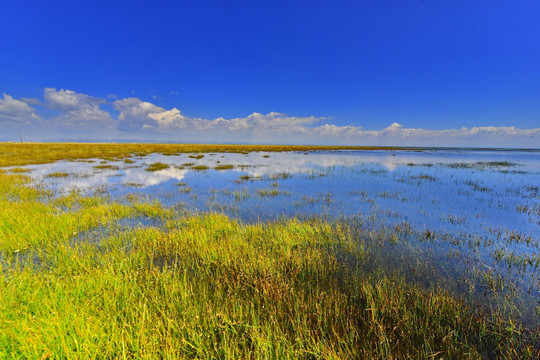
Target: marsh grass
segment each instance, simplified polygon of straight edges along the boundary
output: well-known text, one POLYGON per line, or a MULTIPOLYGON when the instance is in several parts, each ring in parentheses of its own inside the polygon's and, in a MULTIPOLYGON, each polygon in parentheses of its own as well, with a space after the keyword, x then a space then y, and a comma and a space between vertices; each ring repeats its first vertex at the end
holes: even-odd
POLYGON ((101 358, 336 358, 396 359, 405 358, 510 358, 535 356, 534 335, 505 320, 475 311, 443 291, 430 290, 408 282, 397 272, 382 272, 374 264, 373 246, 383 246, 375 237, 372 243, 354 223, 289 220, 265 224, 243 225, 217 213, 197 216, 168 217, 165 228, 149 227, 110 233, 98 243, 91 241, 75 243, 51 238, 43 245, 47 250, 39 255, 43 261, 38 263, 28 257, 22 266, 11 267, 0 281, 0 357, 101 358))
POLYGON ((142 157, 152 153, 182 154, 187 153, 199 153, 198 157, 204 153, 228 152, 233 153, 266 152, 301 151, 332 150, 340 149, 357 150, 409 150, 415 148, 399 147, 362 147, 318 146, 245 145, 205 144, 137 144, 89 143, 0 143, 0 167, 5 166, 49 163, 54 161, 71 159, 76 160, 96 158, 109 159, 123 159, 133 156, 142 157))
POLYGON ((103 170, 118 170, 119 168, 119 166, 108 164, 100 164, 102 165, 97 165, 93 166, 93 168, 103 170))
POLYGON ((286 196, 290 196, 290 192, 280 190, 274 187, 273 188, 267 189, 260 189, 256 190, 257 195, 261 197, 269 197, 286 196))
POLYGON ((230 170, 234 169, 234 165, 228 164, 221 164, 214 167, 215 170, 230 170))
POLYGON ((205 165, 196 165, 190 168, 193 170, 198 171, 205 171, 209 169, 209 167, 205 165))
POLYGON ((468 169, 475 169, 479 170, 488 169, 505 168, 514 167, 520 164, 507 161, 485 161, 481 162, 464 163, 458 163, 440 164, 447 167, 461 169, 459 168, 468 169))
POLYGON ((32 171, 28 168, 18 167, 14 167, 9 170, 9 171, 13 173, 24 173, 32 171))
POLYGON ((161 170, 167 169, 171 166, 170 165, 159 162, 155 162, 147 166, 146 171, 153 172, 161 170))
MULTIPOLYGON (((165 208, 136 194, 125 195, 128 202, 113 202, 105 196, 82 196, 76 193, 56 197, 31 185, 26 175, 0 170, 0 358, 112 358, 329 359, 477 359, 482 358, 531 359, 540 358, 540 328, 522 326, 516 319, 511 301, 500 307, 482 306, 456 295, 453 274, 445 275, 449 270, 444 258, 428 263, 426 255, 412 245, 416 240, 436 245, 443 235, 428 230, 416 235, 406 223, 387 228, 373 228, 358 220, 289 219, 268 223, 243 224, 219 214, 186 214, 181 207, 165 208), (157 219, 140 226, 118 226, 130 219, 157 219)), ((526 259, 503 248, 495 251, 501 262, 517 268, 538 265, 532 257, 526 259)), ((495 290, 507 285, 496 274, 476 269, 479 276, 495 290)), ((500 231, 500 237, 516 243, 532 242, 525 235, 500 231)), ((247 191, 231 195, 240 199, 251 195, 247 191)), ((393 193, 376 193, 381 197, 400 197, 393 193)), ((331 201, 331 194, 322 194, 321 201, 331 201)), ((276 186, 264 190, 281 195, 276 186)), ((185 183, 178 183, 177 189, 188 189, 185 183)), ((474 238, 462 246, 472 246, 474 238)))
POLYGON ((68 177, 69 175, 69 174, 65 172, 53 172, 55 173, 50 173, 45 176, 48 177, 55 178, 68 177))
POLYGON ((275 173, 268 175, 269 179, 274 180, 280 180, 292 178, 294 176, 290 173, 285 172, 281 172, 279 173, 275 173))
POLYGON ((197 155, 190 155, 187 157, 198 160, 204 158, 204 154, 199 154, 197 155))

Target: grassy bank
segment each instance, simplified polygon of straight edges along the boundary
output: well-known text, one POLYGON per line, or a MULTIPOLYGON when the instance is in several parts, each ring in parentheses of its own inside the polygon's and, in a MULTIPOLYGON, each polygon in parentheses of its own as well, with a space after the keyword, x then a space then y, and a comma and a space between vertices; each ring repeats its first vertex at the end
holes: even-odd
POLYGON ((272 152, 293 151, 338 150, 348 149, 365 150, 386 150, 409 149, 413 148, 386 147, 334 146, 298 146, 276 145, 238 145, 216 144, 149 144, 131 143, 127 144, 109 143, 0 143, 0 166, 24 165, 29 164, 47 163, 59 160, 72 159, 86 159, 90 158, 119 159, 135 155, 143 156, 153 153, 162 153, 166 155, 173 155, 183 153, 210 153, 221 152, 244 153, 255 151, 268 151, 272 152))
MULTIPOLYGON (((398 150, 421 151, 438 148, 430 148, 383 146, 313 146, 291 145, 249 145, 227 144, 161 144, 139 143, 31 143, 12 143, 0 142, 0 167, 5 166, 47 163, 53 162, 58 160, 98 158, 107 159, 120 159, 135 155, 143 156, 153 153, 162 153, 166 155, 173 155, 183 153, 214 153, 218 152, 245 153, 256 151, 278 152, 287 151, 347 150, 398 150)), ((524 151, 534 151, 529 149, 520 149, 524 151)), ((502 149, 511 152, 514 149, 502 149)), ((480 149, 468 149, 472 150, 482 150, 480 149)))
POLYGON ((116 203, 100 197, 83 197, 73 194, 53 199, 45 192, 28 186, 25 175, 0 172, 0 257, 3 276, 0 281, 0 358, 292 358, 370 358, 389 359, 418 358, 534 358, 539 355, 538 334, 532 329, 521 328, 510 318, 496 312, 480 312, 443 290, 407 280, 405 267, 393 265, 381 255, 393 249, 382 240, 388 235, 369 233, 356 223, 288 220, 274 223, 243 225, 218 214, 184 215, 155 203, 116 203), (151 226, 133 227, 138 218, 150 221, 151 226))

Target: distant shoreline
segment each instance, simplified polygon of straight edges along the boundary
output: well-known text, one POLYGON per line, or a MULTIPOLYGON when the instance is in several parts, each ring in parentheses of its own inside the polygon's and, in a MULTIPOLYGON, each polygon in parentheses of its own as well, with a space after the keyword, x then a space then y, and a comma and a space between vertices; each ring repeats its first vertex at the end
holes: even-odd
POLYGON ((0 146, 9 145, 28 145, 32 146, 39 145, 86 145, 84 146, 117 145, 170 146, 175 147, 208 147, 209 149, 215 147, 223 147, 229 150, 235 147, 248 148, 254 148, 249 151, 269 151, 271 152, 282 151, 329 150, 402 150, 409 151, 442 150, 492 151, 540 151, 540 148, 499 147, 448 146, 417 146, 385 145, 317 145, 285 144, 262 144, 240 143, 195 143, 175 142, 115 140, 110 142, 106 141, 68 141, 46 142, 29 142, 7 141, 0 141, 0 146), (289 148, 292 150, 283 150, 283 148, 289 148))

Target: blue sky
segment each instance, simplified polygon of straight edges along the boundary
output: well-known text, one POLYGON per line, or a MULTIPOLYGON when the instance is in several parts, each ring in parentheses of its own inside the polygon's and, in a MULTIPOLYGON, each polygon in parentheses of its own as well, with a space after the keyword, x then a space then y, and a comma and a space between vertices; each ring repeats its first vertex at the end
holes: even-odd
POLYGON ((147 141, 346 144, 540 147, 540 1, 526 0, 502 1, 416 1, 201 1, 12 1, 4 3, 0 15, 0 140, 14 140, 20 133, 37 140, 143 140, 147 141))

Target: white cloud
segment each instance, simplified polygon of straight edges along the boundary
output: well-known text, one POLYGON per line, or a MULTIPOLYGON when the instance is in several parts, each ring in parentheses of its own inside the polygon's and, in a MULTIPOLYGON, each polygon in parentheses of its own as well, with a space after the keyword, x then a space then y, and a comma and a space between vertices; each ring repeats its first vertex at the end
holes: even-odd
POLYGON ((4 93, 3 95, 3 99, 0 99, 0 121, 4 120, 6 121, 21 122, 30 123, 36 120, 40 120, 39 116, 36 115, 34 109, 26 103, 20 100, 15 99, 11 96, 4 93))
POLYGON ((328 118, 311 116, 293 116, 276 112, 264 114, 255 112, 245 117, 206 119, 186 116, 176 107, 169 110, 134 97, 114 100, 111 105, 119 112, 118 121, 113 120, 110 113, 99 107, 107 101, 70 90, 46 88, 44 92, 44 102, 40 103, 38 99, 24 98, 17 100, 6 94, 0 100, 0 120, 2 125, 17 122, 30 123, 40 119, 30 104, 45 106, 59 111, 61 115, 49 122, 42 121, 42 129, 87 138, 109 138, 167 140, 203 142, 291 143, 304 144, 383 145, 424 146, 467 146, 490 147, 538 147, 540 143, 540 128, 532 129, 522 129, 515 127, 495 127, 491 126, 436 130, 417 128, 408 128, 396 122, 379 130, 365 130, 358 126, 342 126, 331 123, 328 118), (55 128, 55 125, 74 125, 70 127, 55 128))
POLYGON ((419 128, 405 128, 401 125, 397 123, 394 123, 381 131, 359 131, 358 135, 378 137, 390 136, 406 138, 408 137, 425 138, 454 138, 458 137, 463 138, 473 138, 485 136, 540 136, 540 128, 532 129, 521 129, 514 127, 473 127, 471 128, 463 127, 459 129, 432 130, 419 128))
POLYGON ((125 98, 112 102, 115 110, 120 111, 119 120, 119 125, 122 130, 138 130, 143 128, 147 129, 148 128, 158 127, 159 125, 156 121, 148 116, 149 114, 153 114, 165 112, 166 110, 151 103, 143 101, 137 98, 125 98))
POLYGON ((28 98, 24 97, 20 99, 20 100, 30 105, 40 105, 41 103, 39 99, 35 98, 28 98))
POLYGON ((396 122, 381 130, 367 131, 363 131, 359 129, 353 129, 347 136, 348 140, 357 139, 356 143, 360 143, 368 145, 403 145, 426 146, 467 146, 490 147, 502 147, 506 146, 519 147, 537 147, 540 142, 540 128, 530 129, 522 129, 514 127, 473 127, 469 128, 434 130, 418 128, 406 128, 396 122))
POLYGON ((358 126, 340 126, 328 123, 315 126, 327 118, 310 116, 306 117, 298 117, 276 112, 271 112, 267 114, 253 113, 249 116, 229 119, 219 118, 212 120, 184 116, 178 108, 168 110, 136 98, 128 98, 113 102, 116 110, 121 111, 119 118, 122 129, 144 130, 168 139, 198 141, 231 141, 254 142, 330 144, 373 145, 449 146, 539 146, 540 129, 521 129, 513 127, 477 127, 456 129, 434 130, 415 128, 407 128, 396 122, 380 130, 364 130, 358 126))
POLYGON ((59 111, 63 114, 58 118, 63 125, 86 126, 104 126, 109 127, 113 126, 113 121, 108 111, 101 110, 99 105, 106 102, 104 100, 70 90, 57 90, 54 88, 45 88, 44 93, 44 97, 46 101, 46 105, 51 108, 59 111))
POLYGON ((156 122, 156 124, 159 129, 168 131, 172 128, 178 128, 196 131, 242 132, 247 133, 256 132, 289 133, 293 131, 305 132, 308 128, 306 126, 321 120, 322 118, 312 117, 292 117, 285 114, 274 112, 265 115, 258 113, 254 113, 246 117, 229 119, 221 118, 210 120, 199 118, 192 118, 184 116, 177 108, 172 108, 174 109, 157 112, 148 113, 148 117, 156 122))
POLYGON ((182 115, 176 107, 170 110, 157 113, 151 113, 147 116, 156 121, 158 127, 163 128, 173 127, 182 128, 186 127, 191 123, 193 124, 194 122, 182 115))
POLYGON ((307 126, 324 119, 311 116, 307 117, 293 117, 282 113, 272 112, 266 114, 254 113, 246 117, 229 119, 219 118, 212 120, 188 117, 184 115, 176 108, 168 110, 137 98, 124 98, 113 103, 115 109, 120 112, 119 118, 120 129, 127 130, 151 129, 161 132, 170 132, 180 128, 188 132, 206 132, 257 133, 261 132, 279 134, 288 134, 295 131, 305 133, 308 128, 307 126))
POLYGON ((44 97, 50 107, 58 110, 65 111, 74 111, 79 109, 83 106, 92 106, 100 104, 105 102, 104 100, 70 90, 63 90, 65 89, 57 90, 54 88, 45 88, 44 93, 44 97))
POLYGON ((292 131, 298 131, 303 132, 307 129, 306 126, 317 122, 323 119, 311 116, 309 117, 294 117, 284 114, 276 112, 271 112, 265 115, 258 113, 254 113, 244 118, 234 118, 229 120, 222 118, 216 119, 207 123, 207 127, 212 128, 216 128, 222 130, 256 132, 261 131, 275 133, 288 133, 292 131))
POLYGON ((324 124, 326 125, 319 126, 312 129, 311 131, 313 135, 321 137, 349 137, 360 132, 361 127, 347 126, 339 126, 328 124, 324 124))

